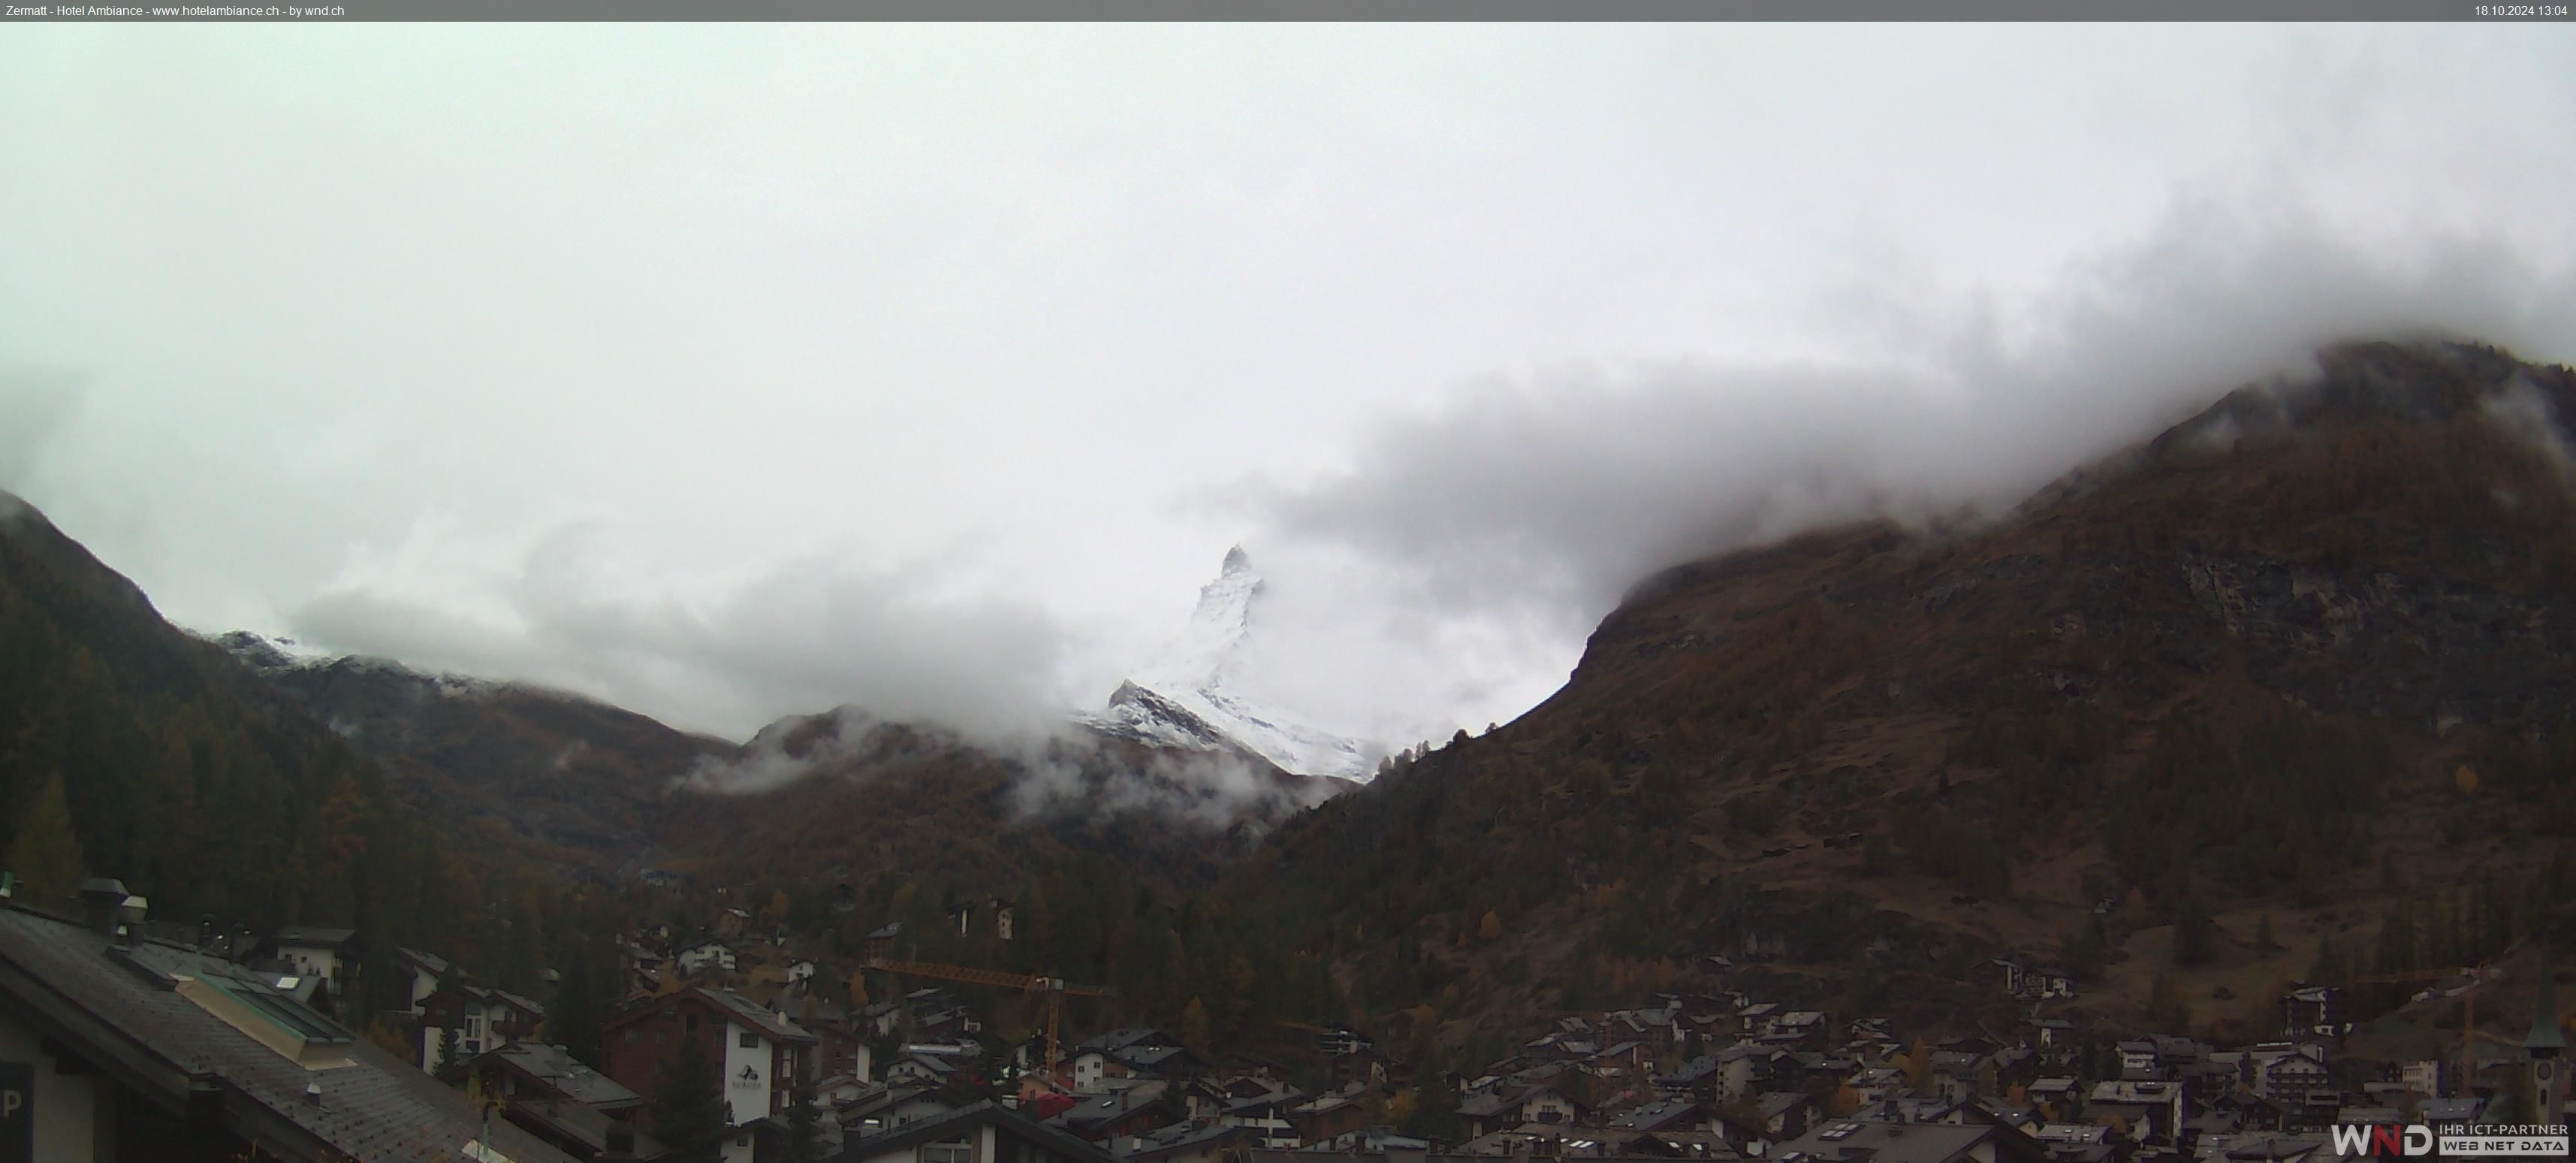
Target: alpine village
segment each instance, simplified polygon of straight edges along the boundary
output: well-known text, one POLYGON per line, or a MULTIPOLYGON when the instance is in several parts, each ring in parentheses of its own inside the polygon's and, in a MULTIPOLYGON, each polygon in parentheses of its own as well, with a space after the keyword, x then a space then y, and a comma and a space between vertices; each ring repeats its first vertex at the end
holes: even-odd
POLYGON ((1998 515, 1937 525, 1836 525, 1638 579, 1559 692, 1514 721, 1384 755, 1368 778, 1286 770, 1202 721, 1197 732, 1139 729, 1147 714, 1189 715, 1138 685, 1030 753, 848 707, 782 721, 739 745, 561 692, 184 632, 24 499, 0 499, 1 1033, 10 1118, 32 1117, 37 1159, 972 1163, 1423 1163, 1462 1158, 1810 1163, 2289 1163, 2385 1153, 2337 1128, 2569 1123, 2560 1063, 2576 998, 2576 524, 2567 437, 2510 418, 2576 415, 2576 373, 2475 344, 2362 342, 2328 349, 2312 383, 2246 390, 1998 515), (1261 794, 1218 798, 1192 783, 1193 763, 1251 766, 1261 794), (706 778, 758 760, 791 773, 751 788, 706 778))

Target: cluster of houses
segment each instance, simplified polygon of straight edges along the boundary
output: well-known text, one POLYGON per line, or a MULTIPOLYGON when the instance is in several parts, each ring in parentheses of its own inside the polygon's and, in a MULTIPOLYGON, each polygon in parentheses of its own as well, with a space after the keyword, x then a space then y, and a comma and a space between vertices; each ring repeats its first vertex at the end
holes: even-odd
POLYGON ((2336 1158, 2334 1126, 2476 1122, 2537 1050, 2493 1046, 2470 1077, 2429 1059, 2376 1079, 2336 1056, 2344 1018, 2338 991, 2302 988, 2283 998, 2280 1039, 2227 1049, 2171 1035, 2088 1043, 2067 1018, 2042 1016, 2074 991, 2067 974, 1999 959, 1979 967, 2032 1014, 2013 1028, 1909 1041, 1881 1017, 1844 1018, 1743 992, 1658 995, 1644 1006, 1570 1017, 1474 1074, 1419 1079, 1353 1031, 1310 1027, 1334 1067, 1329 1083, 1300 1085, 1282 1065, 1246 1053, 1191 1047, 1164 1029, 1124 1028, 1081 1039, 1049 1064, 1038 1041, 1000 1046, 951 993, 935 986, 851 1009, 819 1003, 798 986, 812 977, 761 970, 786 956, 733 942, 734 971, 710 956, 693 976, 642 955, 635 968, 659 990, 611 1022, 609 1078, 644 1089, 663 1050, 686 1028, 723 1031, 733 1112, 753 1152, 783 1131, 785 1080, 813 1070, 825 1136, 839 1157, 876 1159, 908 1142, 910 1163, 995 1163, 1005 1155, 946 1152, 960 1134, 978 1152, 1144 1163, 1326 1163, 1326 1157, 1712 1160, 1718 1163, 2137 1163, 2162 1160, 2283 1161, 2336 1158), (1438 1093, 1456 1100, 1442 1140, 1411 1136, 1388 1124, 1438 1093), (900 1031, 910 1036, 880 1062, 869 1051, 900 1031))
POLYGON ((2072 992, 2064 975, 2000 960, 1982 966, 2030 1015, 2009 1028, 1906 1037, 1885 1017, 1838 1015, 1741 990, 1656 994, 1643 1006, 1569 1016, 1474 1073, 1421 1078, 1352 1029, 1308 1026, 1318 1055, 1299 1068, 1145 1027, 1109 1029, 1062 1047, 1036 1036, 1012 1045, 994 1036, 961 999, 937 985, 851 1005, 825 1000, 825 970, 732 909, 704 936, 638 931, 624 941, 632 990, 606 1020, 596 1069, 548 1041, 542 1004, 467 981, 431 952, 399 951, 406 987, 404 1055, 390 1056, 333 1018, 350 1003, 353 933, 291 928, 260 937, 159 927, 115 881, 93 881, 77 919, 12 904, 0 909, 0 1077, 14 1086, 20 1057, 53 1063, 28 1075, 35 1158, 198 1158, 171 1145, 199 1140, 286 1156, 649 1163, 672 1154, 652 1133, 649 1101, 674 1054, 694 1044, 720 1076, 727 1163, 782 1160, 803 1122, 821 1158, 864 1163, 1326 1163, 1356 1155, 1385 1163, 1481 1159, 1700 1161, 1704 1163, 2290 1163, 2338 1158, 2336 1127, 2479 1123, 2508 1095, 2531 1095, 2544 1122, 2567 1121, 2566 1088, 2550 1073, 2565 1042, 2545 975, 2529 1039, 2485 1045, 2467 1062, 2366 1066, 2337 1056, 2346 1025, 2336 990, 2304 987, 2283 997, 2279 1039, 2231 1048, 2163 1035, 2106 1043, 2047 1013, 2072 992))
MULTIPOLYGON (((2487 1046, 2469 1078, 2433 1059, 2404 1065, 2382 1080, 2337 1057, 2342 998, 2332 989, 2302 989, 2284 998, 2281 1039, 2224 1049, 2183 1037, 2149 1036, 2086 1049, 2072 1024, 2035 1004, 2018 1028, 1905 1042, 1883 1017, 1842 1020, 1739 993, 1660 996, 1653 1007, 1568 1018, 1474 1078, 1455 1078, 1461 1138, 1445 1152, 1463 1156, 1755 1160, 1800 1163, 1921 1160, 1927 1163, 2135 1163, 2146 1160, 2288 1160, 2337 1158, 2333 1129, 2341 1125, 2477 1124, 2493 1096, 2514 1090, 2516 1076, 2555 1054, 2556 1018, 2545 993, 2529 1046, 2487 1046)), ((1990 961, 2002 987, 2033 1002, 2069 995, 2061 974, 1990 961)), ((2539 1102, 2561 1113, 2538 1122, 2566 1122, 2564 1089, 2539 1102)))
MULTIPOLYGON (((1237 1050, 1192 1046, 1160 1028, 1111 1029, 1062 1048, 1052 1063, 1042 1040, 1003 1045, 957 995, 938 985, 851 1005, 824 1000, 816 985, 838 973, 798 954, 786 932, 761 932, 741 909, 725 909, 701 932, 637 931, 622 942, 632 994, 607 1025, 604 1070, 593 1072, 530 1037, 543 1011, 507 994, 439 980, 436 959, 410 953, 426 1068, 443 1069, 429 1047, 443 1039, 465 1058, 445 1074, 512 1101, 523 1126, 577 1158, 601 1158, 616 1127, 622 1152, 650 1161, 660 1148, 635 1122, 668 1054, 692 1036, 721 1058, 733 1161, 781 1157, 798 1082, 811 1082, 814 1125, 827 1157, 863 1158, 908 1141, 910 1163, 1009 1163, 991 1150, 1041 1159, 1186 1163, 1323 1163, 1322 1156, 1768 1161, 1783 1163, 2073 1163, 2334 1159, 2337 1125, 2477 1121, 2529 1055, 2519 1047, 2490 1046, 2467 1079, 2453 1063, 2411 1062, 2379 1079, 2337 1055, 2348 1026, 2339 990, 2301 987, 2282 998, 2279 1040, 2226 1048, 2166 1035, 2106 1043, 2057 1015, 2075 995, 2073 976, 2049 966, 1994 958, 1976 971, 2030 1015, 2013 1027, 1930 1038, 1901 1036, 1887 1017, 1843 1017, 1742 991, 1657 995, 1643 1006, 1569 1017, 1474 1074, 1420 1079, 1353 1030, 1307 1026, 1331 1069, 1326 1081, 1237 1050), (962 1133, 975 1152, 957 1156, 952 1138, 918 1138, 924 1127, 962 1133), (1405 1119, 1433 1101, 1456 1104, 1450 1118, 1405 1119), (1439 1140, 1404 1134, 1393 1123, 1442 1128, 1439 1140)), ((1716 957, 1702 968, 1727 981, 1734 965, 1716 957)))

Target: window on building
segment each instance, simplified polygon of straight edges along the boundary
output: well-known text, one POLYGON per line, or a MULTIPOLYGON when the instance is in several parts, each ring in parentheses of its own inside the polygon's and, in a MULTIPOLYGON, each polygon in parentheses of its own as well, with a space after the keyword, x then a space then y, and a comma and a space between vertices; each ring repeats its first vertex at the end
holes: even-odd
POLYGON ((749 1030, 742 1030, 738 1038, 738 1045, 745 1049, 756 1049, 760 1043, 760 1038, 756 1032, 749 1030))
POLYGON ((919 1148, 918 1163, 973 1163, 973 1146, 968 1140, 959 1139, 925 1144, 919 1148))

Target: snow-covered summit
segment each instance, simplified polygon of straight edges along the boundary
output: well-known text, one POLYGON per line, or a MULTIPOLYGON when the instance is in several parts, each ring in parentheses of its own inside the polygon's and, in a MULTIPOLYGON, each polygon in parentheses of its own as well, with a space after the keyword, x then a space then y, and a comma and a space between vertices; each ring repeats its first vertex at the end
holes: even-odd
POLYGON ((1384 748, 1300 723, 1293 714, 1262 701, 1257 684, 1257 605, 1264 583, 1238 545, 1227 552, 1219 576, 1202 588, 1197 606, 1182 632, 1151 662, 1132 673, 1100 714, 1082 716, 1086 724, 1108 733, 1160 745, 1206 750, 1239 749, 1257 754, 1289 773, 1367 781, 1385 753, 1384 748))

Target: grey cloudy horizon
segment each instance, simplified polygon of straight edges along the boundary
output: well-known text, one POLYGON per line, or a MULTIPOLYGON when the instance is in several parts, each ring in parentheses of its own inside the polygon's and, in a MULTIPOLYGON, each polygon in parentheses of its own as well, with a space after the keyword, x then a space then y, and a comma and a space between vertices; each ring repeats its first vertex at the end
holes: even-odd
POLYGON ((2576 360, 2576 31, 2559 26, 2281 27, 1477 26, 47 27, 0 37, 0 103, 42 112, 0 126, 0 486, 25 496, 192 629, 246 628, 434 668, 556 685, 740 740, 775 718, 838 706, 999 729, 1098 700, 1176 630, 1228 545, 1243 544, 1269 580, 1262 660, 1278 699, 1329 728, 1398 744, 1511 717, 1556 688, 1618 593, 1652 569, 1826 519, 1997 505, 2248 380, 2293 372, 2318 342, 2417 331, 2493 339, 2532 359, 2576 360))

